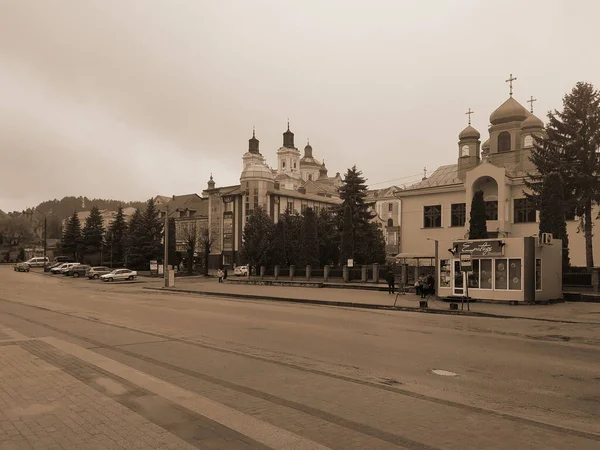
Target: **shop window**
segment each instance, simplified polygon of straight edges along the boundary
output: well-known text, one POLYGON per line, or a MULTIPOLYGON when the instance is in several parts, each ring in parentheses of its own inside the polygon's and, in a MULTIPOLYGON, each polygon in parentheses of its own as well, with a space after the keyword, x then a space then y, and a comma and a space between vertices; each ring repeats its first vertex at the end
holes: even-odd
POLYGON ((472 262, 472 269, 470 273, 469 271, 468 278, 468 286, 469 288, 478 289, 480 286, 479 278, 480 272, 480 261, 477 259, 473 259, 472 262))
POLYGON ((485 203, 486 215, 486 220, 498 220, 498 201, 486 201, 485 203))
POLYGON ((451 204, 451 226, 456 227, 461 227, 465 225, 466 221, 466 203, 461 203, 457 204, 451 204))
POLYGON ((228 265, 231 266, 232 264, 232 256, 230 255, 223 255, 223 265, 228 266, 228 265))
POLYGON ((520 259, 509 259, 509 290, 521 290, 522 282, 521 272, 522 272, 521 268, 522 264, 520 259))
POLYGON ((511 136, 509 132, 505 131, 502 131, 498 136, 498 152, 507 152, 511 150, 511 136))
POLYGON ((441 228, 441 205, 435 205, 431 206, 424 206, 424 228, 441 228))
POLYGON ((507 267, 507 259, 495 259, 495 282, 494 286, 495 290, 506 290, 508 286, 507 281, 508 272, 507 267))
POLYGON ((535 290, 537 291, 541 291, 542 289, 542 260, 540 259, 536 259, 535 270, 535 290))
POLYGON ((480 289, 492 289, 492 259, 480 259, 480 289))
POLYGON ((449 259, 440 259, 440 267, 439 282, 439 286, 443 288, 449 288, 451 285, 451 263, 449 259))
POLYGON ((520 199, 514 199, 514 223, 521 223, 536 222, 536 211, 534 202, 528 198, 524 198, 520 199))

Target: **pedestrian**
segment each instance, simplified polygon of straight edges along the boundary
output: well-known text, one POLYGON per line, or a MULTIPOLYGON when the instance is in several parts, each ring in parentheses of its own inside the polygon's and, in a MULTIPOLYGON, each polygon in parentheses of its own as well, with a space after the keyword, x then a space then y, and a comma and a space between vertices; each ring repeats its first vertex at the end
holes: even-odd
POLYGON ((224 275, 223 271, 219 268, 217 272, 218 282, 221 283, 223 282, 223 275, 224 275))
POLYGON ((224 282, 227 278, 228 274, 227 268, 225 266, 223 269, 223 280, 224 282))
POLYGON ((425 281, 426 279, 424 274, 422 273, 418 278, 416 282, 415 281, 416 294, 421 296, 422 299, 423 297, 424 287, 425 281))
POLYGON ((386 276, 386 280, 388 284, 388 293, 390 294, 394 294, 395 290, 395 276, 392 270, 390 269, 387 274, 386 276))

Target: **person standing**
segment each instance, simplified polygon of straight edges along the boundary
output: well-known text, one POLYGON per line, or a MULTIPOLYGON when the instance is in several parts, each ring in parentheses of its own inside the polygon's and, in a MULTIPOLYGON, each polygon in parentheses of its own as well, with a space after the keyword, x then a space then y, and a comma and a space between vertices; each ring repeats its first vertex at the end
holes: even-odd
POLYGON ((392 270, 390 269, 387 274, 386 276, 386 280, 388 284, 388 293, 392 295, 395 291, 395 276, 392 270))
POLYGON ((217 272, 218 282, 221 283, 223 282, 223 274, 224 276, 222 269, 219 268, 217 272))

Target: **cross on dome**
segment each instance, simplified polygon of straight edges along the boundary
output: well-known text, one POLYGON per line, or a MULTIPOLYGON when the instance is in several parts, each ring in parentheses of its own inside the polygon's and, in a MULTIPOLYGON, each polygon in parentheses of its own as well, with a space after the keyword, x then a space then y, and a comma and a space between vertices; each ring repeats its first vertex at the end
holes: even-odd
POLYGON ((529 100, 526 102, 530 103, 530 111, 531 113, 535 112, 533 110, 533 103, 538 100, 536 99, 532 96, 531 96, 529 100))
POLYGON ((510 91, 509 93, 511 98, 513 95, 513 81, 517 80, 517 78, 512 76, 514 75, 511 73, 509 77, 510 78, 506 80, 507 84, 508 82, 510 87, 510 91))
POLYGON ((468 115, 468 125, 471 125, 471 115, 475 113, 472 110, 471 112, 471 108, 469 108, 467 112, 464 114, 468 115))

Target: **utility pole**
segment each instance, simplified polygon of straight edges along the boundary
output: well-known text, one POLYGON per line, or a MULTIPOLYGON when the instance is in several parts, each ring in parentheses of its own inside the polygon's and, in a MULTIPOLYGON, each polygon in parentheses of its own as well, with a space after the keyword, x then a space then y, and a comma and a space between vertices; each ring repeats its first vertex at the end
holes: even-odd
POLYGON ((439 262, 438 260, 439 256, 438 251, 439 253, 439 241, 435 239, 428 238, 426 239, 434 242, 434 257, 435 261, 434 266, 435 273, 434 274, 434 282, 435 296, 439 298, 439 293, 438 289, 439 283, 439 262))
POLYGON ((113 266, 113 248, 114 236, 114 232, 111 231, 111 248, 110 263, 110 267, 112 270, 113 266))
POLYGON ((167 203, 166 208, 164 231, 164 248, 163 269, 164 283, 164 287, 169 287, 168 259, 169 253, 169 209, 167 203))

